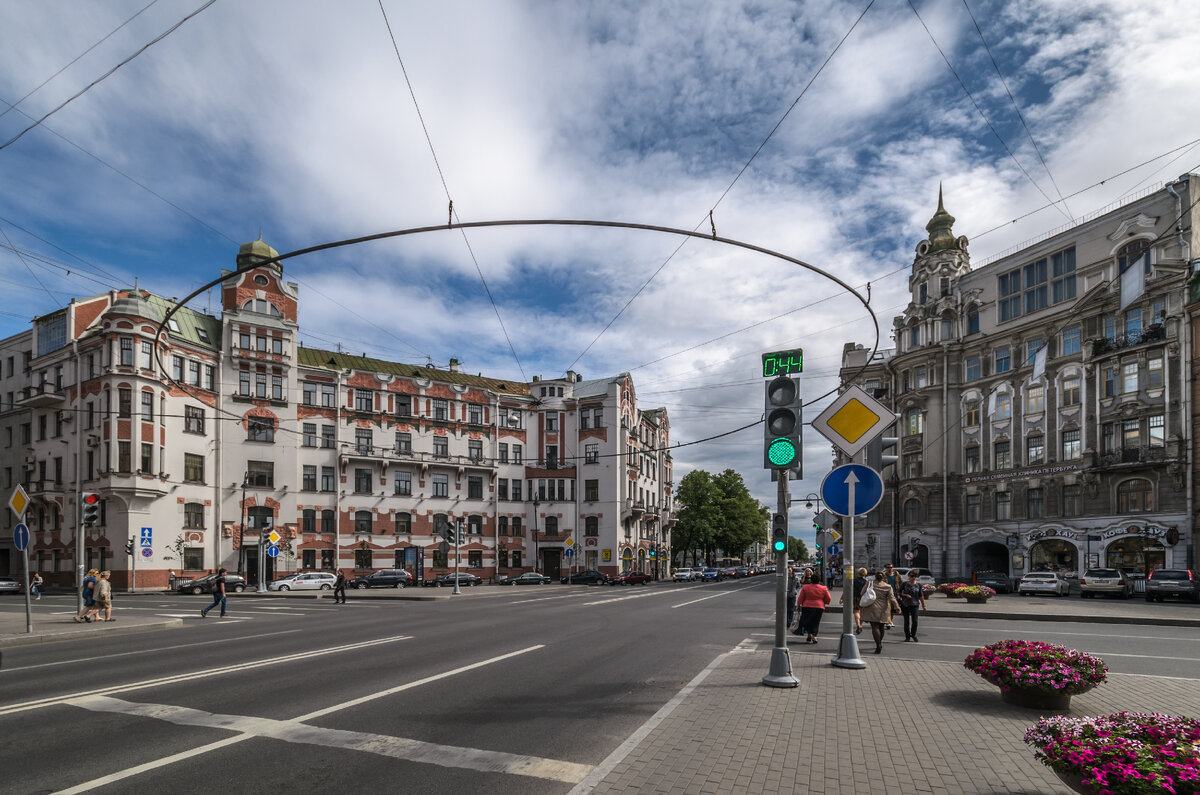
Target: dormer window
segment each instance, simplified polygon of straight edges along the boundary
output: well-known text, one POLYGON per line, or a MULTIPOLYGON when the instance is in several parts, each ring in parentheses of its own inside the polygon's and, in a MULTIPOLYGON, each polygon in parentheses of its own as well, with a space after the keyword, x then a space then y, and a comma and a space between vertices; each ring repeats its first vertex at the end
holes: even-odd
POLYGON ((265 315, 270 315, 276 317, 282 316, 280 312, 271 302, 261 299, 250 299, 243 304, 242 309, 246 311, 250 311, 265 315))
POLYGON ((253 278, 255 283, 261 286, 265 286, 269 284, 269 279, 265 275, 261 274, 256 274, 253 278))

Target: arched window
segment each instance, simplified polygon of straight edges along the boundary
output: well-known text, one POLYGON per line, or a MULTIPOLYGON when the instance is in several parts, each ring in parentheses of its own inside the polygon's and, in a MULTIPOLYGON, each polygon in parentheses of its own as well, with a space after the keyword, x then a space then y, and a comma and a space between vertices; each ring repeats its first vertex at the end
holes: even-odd
POLYGON ((1150 256, 1151 252, 1150 241, 1144 239, 1132 241, 1123 246, 1117 251, 1118 270, 1121 274, 1129 267, 1139 261, 1143 263, 1144 273, 1148 275, 1151 269, 1150 256))
POLYGON ((443 536, 447 532, 449 520, 446 514, 439 513, 433 516, 433 534, 436 536, 443 536))
POLYGON ((915 498, 910 498, 904 502, 904 519, 905 523, 911 525, 919 523, 920 519, 920 501, 915 498))
POLYGON ((940 325, 940 340, 947 341, 954 339, 955 335, 954 330, 954 322, 955 318, 951 312, 947 311, 941 316, 940 325))
POLYGON ((407 512, 397 512, 394 517, 395 527, 396 534, 407 534, 411 532, 411 514, 407 512))
POLYGON ((979 313, 977 306, 973 305, 967 309, 967 335, 979 333, 980 329, 979 313))
POLYGON ((368 510, 355 511, 354 518, 354 524, 355 532, 372 533, 372 512, 368 510))
POLYGON ((1121 482, 1117 488, 1117 513, 1140 513, 1154 510, 1154 494, 1152 484, 1148 480, 1137 478, 1121 482))
POLYGON ((918 348, 921 342, 920 326, 918 321, 914 319, 910 324, 909 329, 909 340, 910 348, 918 348))
POLYGON ((278 317, 282 315, 276 306, 272 303, 263 299, 250 299, 243 304, 242 309, 248 311, 252 311, 261 314, 278 317))

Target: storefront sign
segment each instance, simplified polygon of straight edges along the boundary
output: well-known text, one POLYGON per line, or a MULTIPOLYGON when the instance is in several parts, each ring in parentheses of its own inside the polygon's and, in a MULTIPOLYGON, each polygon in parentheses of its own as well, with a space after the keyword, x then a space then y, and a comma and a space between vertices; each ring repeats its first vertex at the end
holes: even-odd
POLYGON ((1064 473, 1074 473, 1079 471, 1079 466, 1050 466, 1016 471, 1009 471, 967 476, 963 478, 963 482, 967 484, 995 480, 1022 479, 1037 476, 1064 473))
POLYGON ((1050 529, 1032 531, 1027 537, 1031 541, 1043 538, 1062 538, 1074 540, 1078 540, 1078 535, 1075 531, 1050 528, 1050 529))
POLYGON ((1135 535, 1155 537, 1164 537, 1167 533, 1167 529, 1159 527, 1148 527, 1130 526, 1126 528, 1114 528, 1107 530, 1102 533, 1102 538, 1107 539, 1124 535, 1135 535))

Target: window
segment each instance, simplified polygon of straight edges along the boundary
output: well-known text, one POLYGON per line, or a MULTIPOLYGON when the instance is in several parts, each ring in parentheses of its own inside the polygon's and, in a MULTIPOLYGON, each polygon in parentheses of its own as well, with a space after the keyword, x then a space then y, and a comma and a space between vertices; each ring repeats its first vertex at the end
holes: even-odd
POLYGON ((478 404, 468 404, 467 409, 467 420, 469 424, 480 425, 483 423, 483 408, 478 404))
POLYGON ((406 534, 411 533, 411 514, 407 512, 397 512, 395 515, 395 534, 406 534))
POLYGON ((281 355, 284 353, 283 348, 283 339, 278 337, 273 337, 271 341, 272 354, 281 355))
POLYGON ((509 535, 509 520, 507 516, 497 517, 497 535, 500 537, 505 537, 509 535))
POLYGON ((919 523, 920 519, 920 501, 914 498, 910 498, 904 502, 904 519, 905 523, 911 525, 919 523))
POLYGON ((255 385, 255 396, 259 398, 267 398, 267 381, 268 375, 264 372, 257 372, 254 377, 255 385))
POLYGON ((1062 503, 1063 507, 1062 512, 1064 517, 1077 517, 1081 515, 1081 486, 1077 484, 1063 485, 1062 492, 1062 503))
POLYGON ((1153 489, 1150 481, 1143 479, 1130 479, 1119 484, 1117 488, 1117 513, 1131 513, 1148 512, 1154 510, 1154 498, 1153 489))
POLYGON ((558 468, 558 449, 557 445, 547 445, 545 451, 545 466, 550 469, 558 468))
POLYGON ((922 282, 919 286, 919 296, 918 303, 923 304, 927 302, 928 298, 928 286, 927 282, 922 282))
POLYGON ((448 401, 445 399, 434 398, 432 402, 433 414, 433 419, 438 420, 448 420, 448 401))
POLYGON ((915 376, 915 388, 924 388, 928 386, 927 369, 924 365, 916 367, 914 372, 915 376))
POLYGON ((353 390, 354 396, 354 406, 356 411, 369 413, 374 411, 374 391, 359 388, 353 390))
POLYGON ((977 494, 966 495, 965 509, 965 520, 970 523, 976 523, 981 521, 981 496, 977 494))
POLYGON ((467 525, 466 530, 468 535, 482 535, 482 516, 478 515, 469 515, 467 518, 467 525))
POLYGON ((400 496, 411 496, 412 492, 411 473, 406 471, 396 471, 394 481, 394 494, 400 496))
POLYGON ((522 481, 518 479, 514 479, 511 483, 512 487, 512 500, 517 501, 522 501, 522 481))
POLYGON ((497 493, 497 499, 502 500, 508 500, 508 478, 498 478, 496 487, 497 493))
POLYGON ((1163 370, 1163 358, 1159 355, 1148 359, 1148 369, 1147 388, 1160 388, 1164 385, 1163 370))
POLYGON ((1021 307, 1021 271, 1018 269, 998 276, 998 322, 1004 322, 1020 316, 1021 307))
POLYGON ((1043 258, 1023 267, 1024 283, 1025 289, 1023 294, 1024 300, 1024 313, 1028 314, 1039 310, 1047 306, 1047 260, 1043 258))
POLYGON ((1143 328, 1142 323, 1142 312, 1140 308, 1133 308, 1126 311, 1125 316, 1125 329, 1126 338, 1129 344, 1135 344, 1141 340, 1143 328))
POLYGON ((501 427, 505 427, 517 429, 521 428, 521 416, 519 410, 503 407, 498 408, 498 423, 501 427))
POLYGON ((1136 361, 1128 362, 1122 364, 1122 394, 1132 394, 1138 392, 1138 365, 1136 361))
POLYGON ((593 411, 593 427, 598 429, 604 427, 603 420, 603 408, 595 408, 593 411))
POLYGON ((151 342, 147 341, 141 342, 140 369, 147 370, 152 369, 153 363, 153 346, 151 342))
POLYGON ((325 509, 321 511, 321 533, 336 533, 336 526, 335 513, 333 510, 325 509))
POLYGON ((204 456, 197 454, 184 453, 184 478, 185 482, 198 483, 204 483, 204 456))
POLYGON ((909 332, 909 336, 910 348, 915 348, 919 346, 921 337, 920 331, 921 331, 920 327, 915 320, 910 327, 909 332))
MULTIPOLYGON (((373 517, 372 512, 368 510, 355 511, 354 518, 354 532, 365 533, 372 533, 373 517)), ((370 549, 365 551, 368 553, 368 559, 367 568, 370 565, 369 560, 370 549)), ((356 553, 363 550, 356 550, 356 553)))
POLYGON ((1081 331, 1079 326, 1075 326, 1063 330, 1060 335, 1060 355, 1066 356, 1080 353, 1081 349, 1081 331))
POLYGON ((467 568, 481 568, 483 564, 482 561, 482 550, 470 550, 468 553, 467 568))
POLYGON ((215 366, 211 365, 204 365, 204 388, 208 391, 215 391, 215 366))
POLYGON ((1006 441, 999 441, 994 443, 994 469, 1001 470, 1009 469, 1012 467, 1011 446, 1010 442, 1006 441))
POLYGON ((964 454, 965 470, 966 474, 975 474, 981 472, 980 446, 973 445, 968 447, 964 448, 964 454))
POLYGON ((302 447, 308 447, 315 448, 317 439, 315 423, 304 423, 302 426, 302 447))
POLYGON ((965 401, 964 412, 964 427, 976 427, 980 425, 981 401, 977 399, 974 399, 965 401))
POLYGON ((132 391, 128 388, 118 388, 118 417, 123 418, 130 418, 132 415, 132 409, 131 405, 132 399, 132 391))
POLYGON ((183 365, 184 361, 182 357, 177 355, 172 357, 172 378, 176 381, 183 381, 183 365))
POLYGON ((261 488, 274 488, 274 466, 273 462, 267 461, 247 461, 247 482, 250 487, 261 488))
POLYGON ((326 448, 331 449, 336 447, 336 427, 327 425, 322 427, 322 448, 326 448))
POLYGON ((1012 396, 1006 392, 997 396, 996 403, 996 411, 993 420, 1005 420, 1011 418, 1012 414, 1012 396))
POLYGON ((303 533, 312 534, 316 532, 316 509, 304 509, 302 512, 302 521, 301 530, 303 533))
POLYGON ((549 433, 554 433, 558 432, 558 414, 555 412, 545 414, 545 430, 549 433))
POLYGON ((399 454, 408 455, 412 454, 412 434, 407 432, 397 432, 395 436, 395 452, 399 454))
POLYGON ((1113 397, 1116 393, 1116 375, 1117 371, 1115 366, 1111 365, 1107 365, 1103 369, 1102 375, 1104 387, 1104 397, 1113 397))
POLYGON ((1062 433, 1062 460, 1077 460, 1081 458, 1081 432, 1078 428, 1074 430, 1064 430, 1062 433))
POLYGON ((285 400, 284 388, 284 384, 282 375, 272 375, 271 380, 271 398, 276 401, 281 401, 285 400))
POLYGON ((477 462, 482 461, 483 457, 482 440, 473 440, 468 440, 468 455, 471 460, 477 462))
POLYGON ((1075 249, 1072 247, 1065 250, 1051 255, 1051 303, 1057 303, 1074 298, 1076 293, 1075 286, 1075 249))
POLYGON ((434 474, 432 477, 432 497, 448 497, 448 475, 444 474, 434 474))
POLYGON ((591 516, 584 518, 585 534, 586 537, 598 537, 598 517, 591 516))
POLYGON ((508 463, 509 459, 508 454, 508 443, 500 443, 498 446, 498 459, 499 463, 508 463))
POLYGON ((247 424, 247 441, 273 443, 275 440, 275 419, 268 417, 249 417, 247 424))
POLYGON ((1132 450, 1137 449, 1140 445, 1140 421, 1135 419, 1123 421, 1121 424, 1122 428, 1122 447, 1126 450, 1132 450))
POLYGON ((944 341, 952 340, 954 336, 954 316, 947 312, 942 315, 940 323, 940 339, 944 341))
POLYGON ((302 384, 302 404, 310 406, 315 405, 316 399, 316 384, 306 382, 302 384))
POLYGON ((373 433, 371 428, 355 428, 355 451, 360 454, 371 454, 373 451, 373 433))
POLYGON ((321 403, 322 407, 333 408, 337 408, 336 395, 336 386, 332 385, 321 385, 321 403))
POLYGON ((256 347, 256 351, 265 353, 267 350, 267 339, 263 336, 260 335, 255 337, 256 347))
POLYGON ((1031 414, 1044 412, 1045 408, 1045 388, 1040 385, 1035 385, 1029 387, 1026 393, 1026 412, 1031 414))
POLYGON ((200 387, 200 363, 197 361, 188 361, 188 383, 194 386, 200 387))
POLYGON ((555 516, 545 516, 544 534, 548 536, 558 536, 558 518, 555 516))
POLYGON ((354 489, 355 493, 366 493, 372 491, 372 473, 370 469, 356 468, 354 471, 354 489))
POLYGON ((981 376, 980 357, 970 357, 965 362, 965 367, 964 380, 969 381, 978 380, 981 376))
POLYGON ((1044 345, 1044 341, 1039 338, 1033 338, 1025 342, 1026 352, 1025 365, 1030 366, 1034 364, 1038 353, 1044 345))
POLYGON ((304 465, 302 468, 302 489, 308 491, 317 491, 317 467, 314 465, 304 465))
POLYGON ((997 492, 995 496, 995 516, 996 520, 1007 520, 1011 519, 1011 495, 1007 492, 997 492))
POLYGON ((448 457, 448 439, 444 436, 434 436, 433 441, 433 456, 443 458, 448 457))
POLYGON ((1081 378, 1078 376, 1069 376, 1063 378, 1061 387, 1062 399, 1062 403, 1063 407, 1080 405, 1080 398, 1081 378))
POLYGON ((395 395, 396 416, 412 417, 412 397, 409 395, 395 395))
POLYGON ((1042 488, 1031 488, 1027 490, 1027 518, 1032 519, 1039 519, 1043 518, 1044 501, 1044 493, 1042 488))
POLYGON ((1165 443, 1165 436, 1164 415, 1156 415, 1148 418, 1149 438, 1149 447, 1163 447, 1165 443))
POLYGON ((585 501, 598 501, 598 479, 585 480, 585 501))
POLYGON ((514 444, 512 446, 512 463, 517 464, 522 464, 522 445, 514 444))
POLYGON ((584 445, 585 455, 585 463, 593 464, 598 462, 598 443, 590 443, 584 445))
POLYGON ((239 373, 239 388, 238 393, 242 396, 249 396, 251 392, 251 377, 248 370, 241 370, 239 373))
POLYGON ((1044 463, 1045 458, 1044 435, 1033 435, 1026 438, 1026 465, 1038 465, 1044 463))
POLYGON ((1132 265, 1140 261, 1144 269, 1144 273, 1148 275, 1151 270, 1150 254, 1151 255, 1150 241, 1144 240, 1135 240, 1118 249, 1117 256, 1119 273, 1123 273, 1132 265))
POLYGON ((906 434, 910 436, 922 434, 924 429, 924 413, 919 409, 910 409, 906 415, 906 420, 905 424, 906 434))
POLYGON ((184 528, 199 529, 204 528, 204 507, 202 503, 191 502, 184 505, 184 528))
POLYGON ((246 311, 252 311, 260 314, 276 316, 280 316, 279 310, 269 301, 262 299, 249 299, 242 305, 242 309, 246 311))
POLYGON ((483 493, 482 477, 476 476, 468 476, 468 499, 482 499, 483 493))
POLYGON ((995 350, 995 367, 994 372, 997 374, 1007 372, 1011 369, 1011 357, 1010 348, 1004 347, 995 350))
POLYGON ((205 434, 205 415, 202 408, 191 406, 185 406, 185 432, 201 434, 205 434))
POLYGON ((923 472, 923 455, 920 453, 911 453, 905 455, 903 459, 904 475, 905 478, 918 478, 922 476, 923 472))
POLYGON ((120 342, 119 363, 123 366, 133 366, 133 342, 132 338, 126 337, 121 337, 120 342))
POLYGON ((967 334, 976 334, 980 332, 980 328, 979 313, 977 308, 973 305, 967 310, 967 334))
POLYGON ((590 428, 590 413, 586 410, 579 411, 579 426, 580 430, 586 430, 590 428))

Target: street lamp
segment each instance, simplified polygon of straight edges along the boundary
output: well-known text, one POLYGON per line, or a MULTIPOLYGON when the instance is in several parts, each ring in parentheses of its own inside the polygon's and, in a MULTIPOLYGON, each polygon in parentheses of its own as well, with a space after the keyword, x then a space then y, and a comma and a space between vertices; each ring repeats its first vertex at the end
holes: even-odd
POLYGON ((540 573, 538 543, 537 514, 540 501, 538 494, 535 491, 532 496, 534 508, 533 523, 533 539, 535 547, 535 555, 534 559, 535 573, 540 573))
POLYGON ((239 551, 238 572, 239 576, 244 574, 245 541, 246 517, 246 490, 249 483, 249 473, 245 472, 241 487, 242 491, 241 500, 241 523, 239 533, 239 551))

